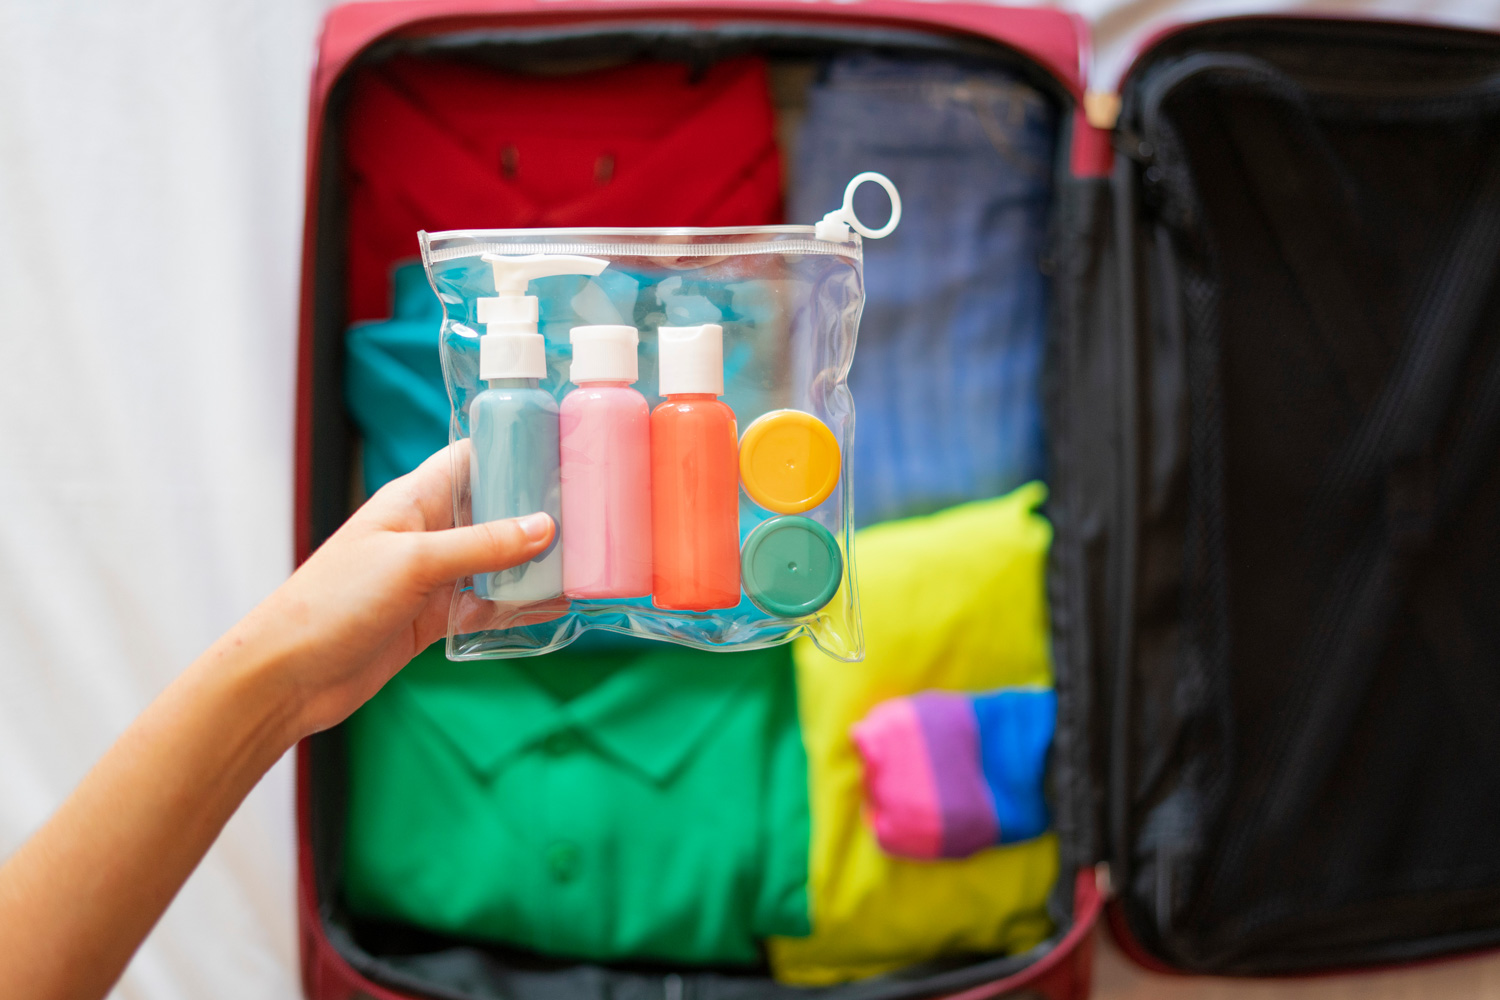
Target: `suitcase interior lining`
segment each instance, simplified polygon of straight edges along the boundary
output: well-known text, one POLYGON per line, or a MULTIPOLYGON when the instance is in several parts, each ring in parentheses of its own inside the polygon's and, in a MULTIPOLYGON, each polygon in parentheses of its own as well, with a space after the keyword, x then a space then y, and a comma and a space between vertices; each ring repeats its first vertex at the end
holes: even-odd
MULTIPOLYGON (((313 865, 324 931, 348 963, 374 981, 419 995, 464 1000, 499 998, 506 1000, 662 1000, 726 1000, 818 994, 845 1000, 896 1000, 956 992, 1017 973, 1051 950, 1071 925, 1073 877, 1067 848, 1051 906, 1057 930, 1052 938, 1021 956, 967 956, 927 963, 891 975, 814 991, 779 985, 762 970, 602 965, 552 959, 486 942, 462 940, 409 926, 359 918, 346 909, 340 891, 346 757, 340 730, 313 737, 310 798, 313 865)), ((769 57, 778 115, 794 114, 813 59, 860 49, 888 54, 938 56, 1005 67, 1066 108, 1066 91, 1041 68, 1007 49, 968 37, 854 26, 778 25, 752 22, 709 27, 662 22, 628 26, 510 31, 489 30, 380 42, 360 57, 359 66, 397 55, 463 58, 511 71, 589 70, 641 58, 707 63, 749 52, 769 57)), ((346 227, 341 194, 340 134, 354 72, 345 72, 328 98, 320 166, 314 304, 312 536, 315 544, 336 529, 358 502, 357 435, 343 407, 344 264, 346 227)), ((1069 810, 1060 807, 1055 824, 1066 844, 1069 810)), ((1059 167, 1067 162, 1066 125, 1059 139, 1059 167)), ((1064 782, 1068 767, 1054 763, 1051 779, 1064 782)))
POLYGON ((1123 408, 1132 458, 1120 486, 1134 523, 1116 567, 1126 601, 1111 698, 1109 854, 1127 925, 1146 949, 1185 970, 1220 973, 1270 973, 1398 961, 1500 941, 1500 614, 1500 238, 1500 45, 1494 37, 1435 29, 1289 21, 1228 23, 1183 32, 1131 75, 1118 145, 1135 324, 1123 334, 1136 389, 1123 408))

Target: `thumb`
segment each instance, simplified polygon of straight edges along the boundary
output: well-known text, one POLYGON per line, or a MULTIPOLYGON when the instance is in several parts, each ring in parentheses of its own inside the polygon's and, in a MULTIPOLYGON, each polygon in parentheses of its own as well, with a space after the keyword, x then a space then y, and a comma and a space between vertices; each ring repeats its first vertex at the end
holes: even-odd
POLYGON ((420 533, 424 568, 435 584, 466 576, 506 569, 530 560, 544 550, 553 537, 556 527, 548 514, 540 512, 521 517, 435 531, 420 533))

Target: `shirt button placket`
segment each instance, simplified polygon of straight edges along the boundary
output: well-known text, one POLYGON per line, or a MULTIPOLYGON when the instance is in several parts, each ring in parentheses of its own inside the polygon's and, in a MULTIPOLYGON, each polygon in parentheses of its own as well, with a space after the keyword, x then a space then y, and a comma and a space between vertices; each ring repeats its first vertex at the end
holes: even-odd
POLYGON ((565 756, 574 752, 580 747, 579 737, 573 731, 564 729, 553 733, 546 737, 542 745, 544 752, 553 757, 565 756))
POLYGON ((548 943, 570 940, 575 932, 570 926, 576 915, 573 911, 576 883, 582 872, 583 850, 576 841, 555 835, 569 830, 570 811, 563 802, 568 796, 561 791, 571 783, 557 780, 583 763, 577 756, 586 746, 576 729, 564 727, 548 734, 537 747, 544 760, 540 762, 544 773, 550 773, 555 780, 549 780, 545 804, 537 817, 538 831, 542 834, 541 863, 543 881, 559 894, 545 909, 543 940, 548 943))
POLYGON ((545 852, 545 858, 548 871, 554 881, 561 884, 571 882, 578 876, 581 865, 581 850, 576 843, 566 840, 557 840, 548 845, 545 852))

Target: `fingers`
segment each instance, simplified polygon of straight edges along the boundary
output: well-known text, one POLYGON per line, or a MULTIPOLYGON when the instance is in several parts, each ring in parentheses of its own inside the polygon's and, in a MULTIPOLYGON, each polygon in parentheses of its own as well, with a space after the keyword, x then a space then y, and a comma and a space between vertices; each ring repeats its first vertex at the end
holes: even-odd
POLYGON ((437 531, 431 531, 413 536, 418 541, 422 571, 427 583, 434 585, 469 575, 506 569, 531 559, 543 551, 552 539, 555 529, 552 519, 545 513, 535 513, 523 517, 437 531))

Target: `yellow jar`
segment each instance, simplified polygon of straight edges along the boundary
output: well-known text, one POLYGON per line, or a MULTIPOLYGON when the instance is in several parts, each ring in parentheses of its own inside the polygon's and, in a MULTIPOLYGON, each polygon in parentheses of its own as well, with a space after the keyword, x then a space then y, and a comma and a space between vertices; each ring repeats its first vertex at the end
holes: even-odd
POLYGON ((741 436, 739 459, 741 481, 748 496, 762 507, 780 514, 796 514, 815 508, 831 495, 839 481, 841 456, 838 442, 829 427, 815 416, 800 410, 783 409, 768 412, 751 423, 741 436))

